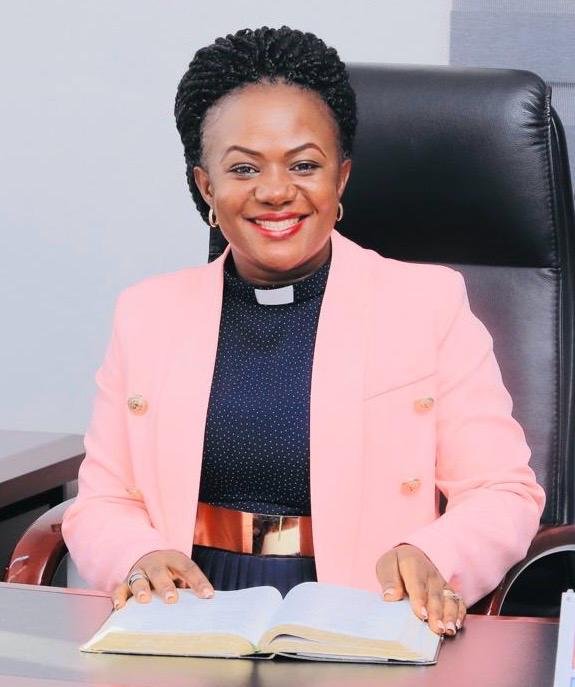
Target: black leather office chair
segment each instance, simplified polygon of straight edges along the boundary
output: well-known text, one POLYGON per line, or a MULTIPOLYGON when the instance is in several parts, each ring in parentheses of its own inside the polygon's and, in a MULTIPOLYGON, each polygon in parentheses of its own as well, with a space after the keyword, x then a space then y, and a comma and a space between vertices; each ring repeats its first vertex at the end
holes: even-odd
MULTIPOLYGON (((541 531, 525 561, 515 567, 494 597, 477 609, 514 614, 558 614, 560 591, 575 582, 575 556, 559 552, 575 551, 574 504, 574 339, 573 203, 566 147, 560 122, 550 105, 550 90, 538 76, 526 71, 382 65, 352 65, 349 71, 358 96, 359 124, 350 183, 344 198, 345 216, 338 229, 356 243, 397 259, 448 264, 464 274, 472 308, 490 330, 505 382, 514 400, 514 415, 524 428, 532 451, 531 464, 548 496, 541 531)), ((225 245, 220 232, 210 231, 210 260, 218 256, 225 245)))
MULTIPOLYGON (((560 591, 575 582, 575 571, 569 551, 575 551, 573 462, 574 284, 571 243, 574 229, 573 207, 565 144, 560 123, 550 106, 550 91, 538 76, 522 71, 379 65, 351 65, 350 72, 358 96, 359 124, 351 181, 344 198, 345 216, 338 229, 357 243, 398 259, 449 264, 464 273, 473 309, 491 331, 504 379, 514 399, 514 414, 524 428, 533 453, 532 465, 548 496, 540 533, 525 560, 513 569, 494 594, 475 607, 480 612, 543 615, 557 614, 560 591)), ((40 570, 45 584, 64 552, 60 538, 60 549, 35 567, 26 557, 34 549, 20 542, 7 578, 16 581, 41 581, 26 578, 27 571, 40 570)), ((226 246, 220 232, 211 230, 209 260, 215 259, 226 246)), ((57 532, 58 524, 50 514, 43 521, 50 532, 57 532)))

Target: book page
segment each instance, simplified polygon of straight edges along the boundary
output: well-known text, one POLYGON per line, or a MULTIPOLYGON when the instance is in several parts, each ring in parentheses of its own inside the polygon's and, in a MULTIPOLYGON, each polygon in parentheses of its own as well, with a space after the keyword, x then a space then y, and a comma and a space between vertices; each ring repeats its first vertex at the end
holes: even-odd
POLYGON ((408 599, 394 602, 386 602, 377 593, 346 587, 311 582, 298 585, 288 593, 270 621, 270 627, 282 625, 298 625, 316 629, 328 633, 334 633, 364 639, 400 642, 415 651, 425 654, 434 653, 439 639, 412 611, 408 599))
POLYGON ((200 599, 189 589, 178 589, 179 599, 177 603, 167 604, 154 593, 150 603, 141 604, 130 598, 125 607, 113 613, 90 642, 86 646, 100 638, 107 632, 126 632, 138 634, 234 634, 249 640, 255 647, 268 625, 270 618, 282 602, 282 597, 278 590, 272 587, 258 587, 234 591, 216 591, 211 599, 200 599))

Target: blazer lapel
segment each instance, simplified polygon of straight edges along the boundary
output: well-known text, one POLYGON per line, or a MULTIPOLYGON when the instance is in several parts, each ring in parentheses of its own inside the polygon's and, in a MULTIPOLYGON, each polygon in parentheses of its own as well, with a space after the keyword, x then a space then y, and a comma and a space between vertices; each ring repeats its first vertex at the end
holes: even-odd
POLYGON ((363 407, 366 335, 369 306, 368 262, 360 248, 334 230, 332 234, 332 259, 318 324, 312 374, 310 418, 310 458, 312 523, 316 568, 319 582, 352 583, 353 561, 358 540, 358 530, 361 504, 363 407))
POLYGON ((175 336, 172 341, 171 360, 161 392, 158 417, 157 438, 157 481, 164 520, 163 528, 173 547, 191 553, 200 479, 206 418, 217 349, 223 292, 223 264, 230 249, 228 245, 219 258, 197 270, 191 270, 189 283, 176 306, 174 317, 175 336))

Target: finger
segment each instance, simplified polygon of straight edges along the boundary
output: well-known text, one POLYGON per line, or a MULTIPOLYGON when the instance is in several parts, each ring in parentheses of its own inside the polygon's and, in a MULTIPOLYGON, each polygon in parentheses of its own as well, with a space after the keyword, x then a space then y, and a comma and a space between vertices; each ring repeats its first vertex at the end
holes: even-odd
POLYGON ((467 609, 463 601, 460 598, 459 602, 459 606, 458 613, 456 621, 456 627, 458 630, 462 628, 467 614, 467 609))
POLYGON ((188 558, 183 564, 180 563, 178 567, 178 573, 193 592, 200 598, 209 598, 213 596, 214 590, 212 585, 196 563, 188 558))
POLYGON ((434 576, 430 576, 427 585, 428 593, 428 597, 427 601, 429 614, 429 625, 432 630, 438 634, 443 634, 447 631, 443 621, 445 601, 448 598, 443 595, 444 581, 439 578, 434 576))
POLYGON ((150 581, 150 585, 163 600, 167 603, 175 603, 178 599, 178 594, 169 569, 166 564, 157 564, 147 568, 146 573, 150 581))
POLYGON ((428 601, 427 579, 425 575, 422 575, 421 570, 416 564, 416 559, 411 559, 407 556, 403 555, 401 551, 398 551, 398 561, 400 574, 413 611, 417 617, 423 620, 428 620, 429 616, 428 601))
POLYGON ((377 576, 381 586, 383 599, 386 601, 396 601, 402 599, 405 593, 404 587, 399 570, 397 554, 395 550, 391 550, 382 556, 379 560, 376 569, 377 576))
POLYGON ((456 632, 456 624, 459 612, 459 599, 448 596, 450 595, 443 594, 444 598, 443 617, 443 621, 447 635, 453 636, 456 632))
POLYGON ((128 598, 132 594, 126 581, 115 588, 112 593, 112 602, 115 611, 124 606, 128 598))
POLYGON ((150 585, 147 579, 143 578, 139 578, 131 584, 131 591, 133 595, 137 602, 142 603, 148 603, 152 597, 150 585))

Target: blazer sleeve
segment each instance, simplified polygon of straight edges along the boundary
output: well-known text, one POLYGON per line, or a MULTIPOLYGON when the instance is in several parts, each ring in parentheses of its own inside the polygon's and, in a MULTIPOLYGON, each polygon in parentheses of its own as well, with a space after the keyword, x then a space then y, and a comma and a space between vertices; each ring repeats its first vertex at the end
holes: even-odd
POLYGON ((467 605, 472 604, 494 588, 512 565, 523 558, 537 530, 546 498, 528 464, 530 453, 522 428, 512 416, 512 400, 504 385, 493 351, 492 339, 484 326, 471 312, 462 276, 452 270, 456 284, 457 303, 455 313, 439 345, 438 364, 436 486, 447 498, 446 512, 436 520, 412 533, 404 542, 420 548, 436 566, 447 581, 461 593, 467 605))
POLYGON ((124 292, 118 299, 115 310, 112 334, 101 366, 96 373, 97 392, 94 401, 92 416, 85 437, 85 458, 80 468, 78 480, 78 497, 66 511, 62 525, 63 537, 81 576, 94 588, 110 591, 125 578, 129 570, 140 557, 151 551, 169 548, 160 533, 152 526, 143 500, 134 496, 132 489, 134 483, 131 456, 126 427, 126 393, 123 375, 123 362, 121 332, 124 292))

